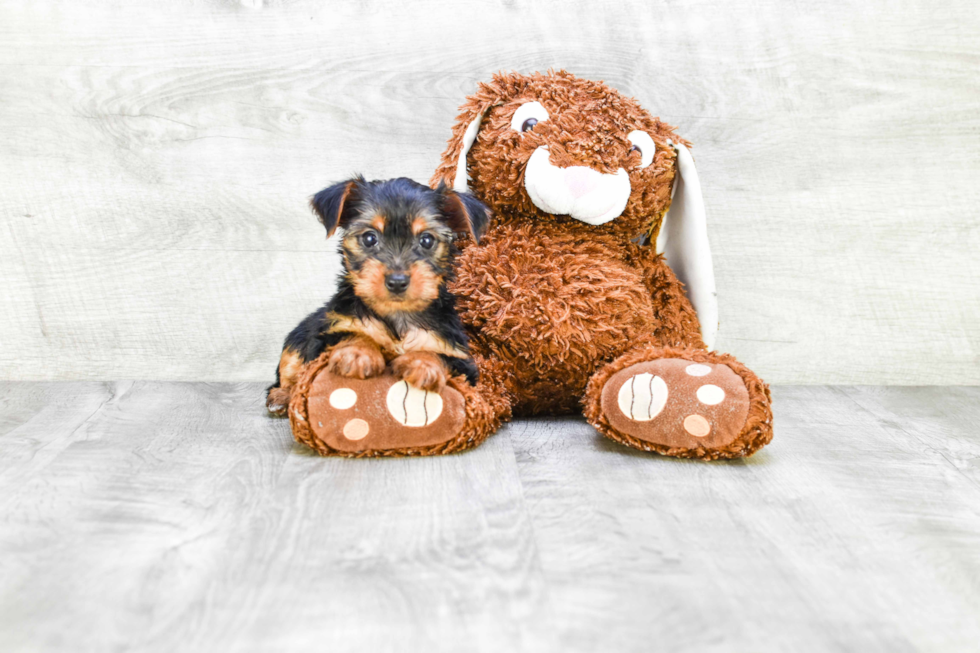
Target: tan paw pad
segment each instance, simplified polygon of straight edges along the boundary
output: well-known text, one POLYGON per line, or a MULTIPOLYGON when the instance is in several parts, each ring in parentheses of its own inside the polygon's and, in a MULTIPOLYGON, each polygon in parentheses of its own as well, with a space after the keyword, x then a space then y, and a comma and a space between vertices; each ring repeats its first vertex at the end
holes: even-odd
POLYGON ((686 431, 690 434, 696 437, 704 437, 710 433, 711 427, 708 421, 702 415, 692 414, 685 418, 683 424, 686 431))
POLYGON ((370 430, 370 425, 364 420, 359 418, 355 418, 347 421, 343 428, 343 434, 346 439, 355 441, 360 440, 366 437, 370 430))

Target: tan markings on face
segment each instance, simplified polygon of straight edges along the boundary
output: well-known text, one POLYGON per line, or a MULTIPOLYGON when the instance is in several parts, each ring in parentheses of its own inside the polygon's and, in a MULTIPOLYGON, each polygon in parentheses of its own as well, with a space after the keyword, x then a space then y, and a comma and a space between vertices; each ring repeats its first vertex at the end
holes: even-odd
POLYGON ((407 298, 416 301, 423 301, 427 304, 438 297, 439 293, 439 289, 443 282, 442 276, 435 272, 430 266, 423 262, 417 261, 412 264, 409 269, 409 273, 411 281, 405 294, 407 298))
POLYGON ((385 286, 385 277, 388 271, 385 265, 374 259, 368 259, 357 273, 351 273, 350 277, 356 295, 380 315, 389 315, 396 312, 418 312, 424 310, 439 294, 439 289, 443 281, 442 277, 424 262, 416 261, 408 269, 410 283, 405 292, 399 295, 392 295, 385 286))
POLYGON ((289 387, 295 384, 299 376, 301 370, 304 364, 299 353, 294 350, 287 348, 282 353, 279 365, 280 386, 285 387, 289 387))
POLYGON ((413 219, 411 226, 412 231, 413 235, 417 236, 423 232, 430 227, 429 221, 424 217, 419 216, 413 219))
POLYGON ((342 254, 349 270, 351 266, 351 257, 359 258, 364 255, 358 237, 354 235, 348 231, 343 240, 342 254))
POLYGON ((446 266, 450 253, 448 244, 440 240, 435 246, 433 252, 433 257, 438 264, 442 266, 446 266))
POLYGON ((412 233, 416 235, 427 229, 439 229, 441 225, 437 214, 432 213, 427 209, 420 209, 412 216, 411 227, 412 233))
POLYGON ((387 272, 387 266, 375 259, 367 259, 357 272, 350 272, 355 294, 371 306, 373 300, 386 298, 388 294, 385 284, 385 276, 387 272))
POLYGON ((385 218, 379 214, 372 217, 370 221, 370 225, 379 232, 384 232, 385 226, 385 218))

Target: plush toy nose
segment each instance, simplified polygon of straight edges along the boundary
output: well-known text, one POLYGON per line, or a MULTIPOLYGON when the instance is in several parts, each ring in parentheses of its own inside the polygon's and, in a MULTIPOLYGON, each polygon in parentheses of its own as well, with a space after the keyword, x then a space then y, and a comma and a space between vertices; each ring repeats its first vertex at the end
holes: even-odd
POLYGON ((574 166, 565 169, 564 174, 564 181, 569 191, 576 199, 586 195, 596 188, 601 177, 601 173, 587 167, 579 166, 574 166))
POLYGON ((403 273, 392 273, 385 276, 385 285, 388 290, 395 293, 400 293, 405 291, 409 284, 410 280, 408 275, 403 273))

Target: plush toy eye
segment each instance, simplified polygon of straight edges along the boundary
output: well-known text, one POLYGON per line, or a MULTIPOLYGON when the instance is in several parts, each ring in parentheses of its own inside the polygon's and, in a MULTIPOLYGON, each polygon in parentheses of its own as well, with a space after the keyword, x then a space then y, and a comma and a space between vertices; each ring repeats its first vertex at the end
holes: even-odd
POLYGON ((549 117, 547 110, 537 101, 522 104, 515 112, 512 118, 511 125, 512 129, 524 133, 532 130, 537 123, 547 121, 549 117))
POLYGON ((378 244, 378 238, 375 232, 365 232, 361 237, 361 241, 362 245, 366 248, 371 248, 378 244))
POLYGON ((656 149, 654 142, 648 133, 640 130, 635 130, 629 133, 628 138, 632 144, 630 152, 639 151, 641 155, 641 162, 638 168, 642 169, 647 167, 652 163, 656 149))
POLYGON ((431 234, 427 233, 423 233, 419 238, 419 242, 420 246, 424 249, 431 249, 435 243, 435 238, 431 234))

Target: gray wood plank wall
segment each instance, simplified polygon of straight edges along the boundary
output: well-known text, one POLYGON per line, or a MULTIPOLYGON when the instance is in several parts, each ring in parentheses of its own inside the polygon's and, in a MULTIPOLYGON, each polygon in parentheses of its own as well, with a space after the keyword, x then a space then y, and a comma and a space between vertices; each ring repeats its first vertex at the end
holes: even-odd
POLYGON ((337 262, 305 205, 307 195, 355 170, 377 177, 429 178, 463 97, 498 68, 530 71, 559 66, 630 93, 692 140, 706 195, 723 314, 719 348, 733 352, 773 383, 980 383, 980 74, 980 13, 971 1, 739 2, 355 2, 97 2, 5 0, 0 12, 0 378, 267 380, 285 331, 329 294, 337 262))

